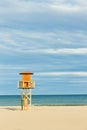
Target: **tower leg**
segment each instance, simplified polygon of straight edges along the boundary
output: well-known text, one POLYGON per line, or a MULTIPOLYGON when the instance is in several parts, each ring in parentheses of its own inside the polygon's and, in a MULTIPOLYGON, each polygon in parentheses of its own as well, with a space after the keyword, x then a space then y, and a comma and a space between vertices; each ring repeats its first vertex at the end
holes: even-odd
POLYGON ((23 110, 23 91, 22 89, 21 96, 21 110, 23 110))
POLYGON ((30 106, 31 108, 32 100, 32 92, 30 88, 30 106))
POLYGON ((23 106, 24 106, 24 110, 27 110, 28 108, 28 100, 27 95, 24 95, 23 106))
POLYGON ((21 96, 21 110, 27 110, 28 108, 28 99, 29 101, 29 106, 31 109, 32 101, 32 90, 30 89, 22 89, 21 96))

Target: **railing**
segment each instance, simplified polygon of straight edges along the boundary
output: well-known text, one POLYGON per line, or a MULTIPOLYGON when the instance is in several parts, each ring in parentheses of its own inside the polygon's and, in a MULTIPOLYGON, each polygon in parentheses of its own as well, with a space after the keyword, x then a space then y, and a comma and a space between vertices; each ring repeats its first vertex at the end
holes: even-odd
POLYGON ((35 88, 35 82, 33 80, 29 81, 24 81, 20 80, 19 82, 18 80, 18 88, 21 89, 31 89, 35 88))

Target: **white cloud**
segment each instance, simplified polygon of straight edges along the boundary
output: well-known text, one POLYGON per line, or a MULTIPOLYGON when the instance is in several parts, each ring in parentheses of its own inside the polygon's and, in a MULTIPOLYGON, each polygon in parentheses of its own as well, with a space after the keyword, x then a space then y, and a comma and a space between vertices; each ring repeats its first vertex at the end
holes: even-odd
POLYGON ((57 11, 68 12, 77 12, 81 10, 86 10, 86 8, 87 2, 85 0, 82 2, 81 0, 79 1, 80 0, 75 0, 74 2, 74 6, 71 1, 70 3, 69 1, 67 2, 66 0, 64 1, 60 1, 62 0, 56 1, 57 0, 51 1, 52 0, 48 1, 40 2, 35 1, 31 1, 17 0, 14 1, 10 0, 5 0, 2 2, 0 2, 1 4, 0 10, 0 14, 4 14, 2 15, 9 14, 15 14, 17 15, 22 14, 22 15, 26 13, 31 14, 31 13, 35 13, 38 12, 36 13, 47 12, 52 12, 53 10, 57 11))
POLYGON ((87 0, 74 0, 75 2, 75 4, 77 4, 81 6, 87 6, 87 0))
POLYGON ((0 31, 0 52, 9 53, 9 52, 12 53, 16 52, 19 53, 26 53, 24 54, 30 53, 34 53, 51 54, 87 54, 87 37, 86 32, 71 32, 67 31, 49 32, 32 32, 28 31, 10 30, 3 30, 5 31, 0 31))
POLYGON ((87 76, 87 72, 39 72, 34 75, 43 76, 62 76, 66 75, 79 76, 87 76))
POLYGON ((69 13, 72 12, 77 12, 81 10, 82 9, 78 6, 65 5, 60 4, 62 5, 58 5, 54 4, 56 5, 50 5, 51 8, 56 11, 69 12, 69 13))
POLYGON ((53 0, 51 4, 49 4, 50 8, 53 10, 58 11, 56 12, 60 11, 59 12, 67 13, 71 13, 78 12, 78 13, 82 11, 82 12, 87 10, 87 1, 85 0, 75 0, 71 1, 67 0, 53 0))
POLYGON ((35 49, 37 50, 33 49, 34 50, 29 49, 25 48, 27 49, 18 49, 14 50, 15 52, 29 54, 27 53, 31 53, 35 54, 33 53, 44 54, 58 54, 62 55, 63 54, 68 54, 66 55, 70 54, 68 55, 72 54, 81 55, 86 55, 87 53, 87 48, 79 48, 75 49, 71 48, 67 49, 68 48, 56 49, 35 49))
POLYGON ((38 49, 38 52, 46 53, 51 54, 78 54, 82 55, 83 54, 87 54, 87 48, 74 48, 76 49, 71 48, 67 49, 68 48, 64 48, 60 49, 51 49, 41 50, 39 51, 38 49))
POLYGON ((0 14, 3 14, 1 13, 6 14, 17 14, 15 15, 20 14, 29 13, 33 12, 31 13, 36 12, 34 13, 39 12, 40 12, 44 10, 44 8, 45 8, 49 7, 47 5, 49 4, 45 3, 37 2, 29 1, 17 0, 13 1, 9 0, 3 0, 5 1, 1 2, 0 3, 2 3, 1 6, 0 10, 0 14))
MULTIPOLYGON (((29 30, 36 29, 36 28, 39 30, 43 30, 43 29, 48 31, 50 29, 54 30, 53 27, 56 30, 60 28, 64 28, 69 26, 70 27, 79 26, 79 28, 84 27, 87 22, 86 23, 87 19, 86 15, 87 10, 86 6, 80 5, 79 3, 73 2, 75 3, 73 6, 72 2, 59 0, 58 1, 56 0, 52 1, 52 0, 42 2, 38 1, 34 1, 16 0, 15 1, 9 0, 5 0, 2 2, 1 0, 0 5, 1 5, 0 10, 0 24, 4 29, 4 27, 13 28, 18 28, 22 30, 23 29, 27 29, 27 26, 29 30), (70 3, 72 4, 69 4, 70 3), (78 21, 80 22, 77 22, 78 21)), ((84 1, 83 2, 84 4, 84 1)))
POLYGON ((74 1, 68 0, 51 0, 52 3, 58 4, 62 4, 75 5, 79 5, 84 6, 82 5, 86 6, 87 4, 87 0, 72 0, 74 1))
MULTIPOLYGON (((9 74, 10 72, 13 73, 17 70, 21 70, 28 71, 25 69, 30 67, 31 69, 31 67, 34 68, 34 65, 30 64, 25 64, 27 63, 23 64, 14 64, 16 65, 12 64, 13 65, 6 63, 8 64, 0 64, 0 72, 3 72, 4 75, 6 70, 7 72, 7 69, 9 74)), ((36 67, 38 66, 36 65, 35 65, 36 67)))

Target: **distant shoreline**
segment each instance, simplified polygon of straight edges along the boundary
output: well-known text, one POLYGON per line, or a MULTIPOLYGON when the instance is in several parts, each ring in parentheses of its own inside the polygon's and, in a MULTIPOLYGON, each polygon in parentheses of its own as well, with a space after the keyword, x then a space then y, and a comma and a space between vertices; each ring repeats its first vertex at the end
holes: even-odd
MULTIPOLYGON (((35 106, 87 106, 87 95, 33 95, 32 98, 32 104, 35 106)), ((0 106, 21 106, 21 95, 5 95, 1 96, 0 94, 0 106)))

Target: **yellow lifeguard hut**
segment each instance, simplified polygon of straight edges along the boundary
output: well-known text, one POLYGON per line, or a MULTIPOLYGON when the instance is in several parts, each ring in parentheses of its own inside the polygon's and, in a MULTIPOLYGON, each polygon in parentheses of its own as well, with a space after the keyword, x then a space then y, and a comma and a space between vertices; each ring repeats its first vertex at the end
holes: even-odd
POLYGON ((33 75, 33 73, 26 71, 27 72, 22 72, 18 74, 22 75, 22 80, 19 80, 18 83, 18 88, 21 89, 22 89, 21 98, 21 109, 23 110, 27 110, 28 108, 28 101, 31 108, 32 95, 31 91, 34 87, 35 89, 35 83, 32 79, 31 81, 31 75, 33 75))

